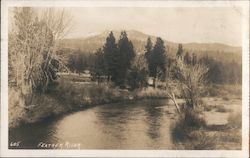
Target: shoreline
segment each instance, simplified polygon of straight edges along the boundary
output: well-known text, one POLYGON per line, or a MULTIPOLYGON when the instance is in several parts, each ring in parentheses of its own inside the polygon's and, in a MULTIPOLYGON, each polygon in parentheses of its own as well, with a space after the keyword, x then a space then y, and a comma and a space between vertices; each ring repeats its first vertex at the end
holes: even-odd
MULTIPOLYGON (((17 124, 13 125, 9 125, 9 128, 10 130, 18 128, 22 126, 24 126, 41 123, 45 122, 49 120, 59 119, 64 116, 76 112, 85 110, 99 106, 103 106, 108 104, 123 103, 129 103, 142 100, 153 99, 158 99, 156 100, 163 99, 168 99, 167 97, 159 96, 154 96, 150 97, 146 96, 142 96, 138 97, 135 93, 131 99, 130 97, 132 96, 124 96, 123 94, 121 98, 116 98, 113 100, 112 100, 101 102, 88 103, 77 105, 70 105, 62 110, 61 112, 60 109, 60 104, 62 104, 60 100, 54 100, 57 102, 54 109, 53 110, 55 111, 50 111, 50 112, 47 116, 43 116, 43 113, 40 113, 36 115, 36 116, 32 118, 32 117, 27 120, 26 121, 27 114, 28 116, 30 112, 27 112, 26 116, 17 124), (55 112, 58 111, 60 112, 55 112), (32 120, 34 121, 29 121, 32 120)), ((39 111, 43 111, 44 106, 40 105, 37 105, 39 111)), ((52 97, 48 95, 47 97, 52 97)), ((33 111, 31 110, 33 109, 29 110, 27 111, 33 111)), ((39 96, 42 97, 44 96, 39 96)))
MULTIPOLYGON (((106 85, 78 85, 74 83, 66 81, 59 81, 59 86, 52 89, 53 91, 47 94, 42 94, 35 96, 33 102, 35 106, 28 107, 23 105, 21 106, 19 100, 24 100, 20 97, 15 98, 10 96, 19 94, 16 91, 10 88, 9 97, 13 99, 9 101, 14 102, 14 103, 8 105, 13 105, 16 107, 9 107, 10 111, 9 115, 9 129, 16 128, 24 125, 29 124, 37 123, 56 118, 70 113, 75 112, 102 105, 123 102, 131 102, 146 99, 169 99, 166 95, 165 90, 161 90, 152 88, 141 89, 132 91, 126 91, 116 88, 112 88, 106 85), (12 111, 10 110, 15 108, 19 109, 16 111, 12 111), (19 101, 19 102, 15 102, 15 99, 19 101), (14 94, 10 93, 14 91, 14 94)), ((212 92, 216 94, 215 96, 219 97, 219 96, 223 98, 224 94, 217 92, 215 88, 212 88, 212 92)))

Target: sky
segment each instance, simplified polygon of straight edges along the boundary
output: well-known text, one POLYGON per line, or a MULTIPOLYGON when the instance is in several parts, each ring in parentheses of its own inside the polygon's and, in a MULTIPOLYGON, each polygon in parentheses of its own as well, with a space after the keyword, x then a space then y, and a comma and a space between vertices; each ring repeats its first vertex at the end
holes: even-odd
POLYGON ((108 30, 137 30, 147 34, 158 36, 173 42, 184 43, 196 42, 203 43, 217 42, 239 47, 241 44, 241 10, 238 8, 230 8, 232 7, 224 8, 219 7, 217 8, 213 7, 201 8, 170 8, 164 7, 160 8, 146 7, 115 7, 111 8, 107 7, 96 7, 88 8, 81 7, 77 8, 67 8, 73 18, 73 30, 65 37, 69 38, 82 37, 108 30))

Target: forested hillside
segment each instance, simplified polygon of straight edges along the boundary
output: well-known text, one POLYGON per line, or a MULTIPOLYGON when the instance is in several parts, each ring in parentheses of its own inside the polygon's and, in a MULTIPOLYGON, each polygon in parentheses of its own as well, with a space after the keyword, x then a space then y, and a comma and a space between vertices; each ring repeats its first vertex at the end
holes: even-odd
MULTIPOLYGON (((195 53, 198 57, 207 55, 216 59, 223 62, 230 62, 235 61, 233 62, 241 63, 241 47, 237 47, 229 46, 224 44, 216 43, 183 43, 183 47, 184 51, 189 53, 190 54, 195 53)), ((86 37, 78 38, 64 39, 60 41, 61 44, 63 48, 82 51, 80 52, 85 53, 94 53, 97 49, 102 47, 110 31, 104 31, 104 32, 97 34, 91 35, 86 37)), ((153 42, 157 41, 156 40, 156 36, 149 35, 138 31, 132 30, 126 30, 128 37, 132 42, 136 53, 144 53, 144 51, 147 39, 149 36, 153 42)), ((170 41, 164 40, 164 42, 166 46, 166 50, 169 54, 170 56, 174 56, 178 48, 178 43, 175 43, 170 41)), ((113 31, 114 37, 119 40, 120 33, 121 31, 116 30, 118 31, 113 31)))

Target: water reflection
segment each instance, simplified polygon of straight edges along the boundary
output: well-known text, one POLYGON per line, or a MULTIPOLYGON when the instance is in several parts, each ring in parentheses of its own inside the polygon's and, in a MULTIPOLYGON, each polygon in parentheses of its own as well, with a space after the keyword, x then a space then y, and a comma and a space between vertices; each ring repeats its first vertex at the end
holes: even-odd
POLYGON ((127 132, 129 129, 128 124, 130 121, 131 116, 132 118, 132 111, 136 107, 132 105, 127 103, 120 103, 118 104, 113 104, 102 106, 95 111, 96 117, 98 121, 99 122, 95 122, 100 126, 98 126, 98 130, 103 132, 105 135, 106 139, 105 146, 110 149, 115 148, 120 148, 124 146, 124 142, 126 141, 127 137, 127 132))
POLYGON ((145 109, 146 114, 147 118, 146 124, 147 122, 148 126, 148 129, 147 134, 148 134, 150 138, 155 139, 159 138, 160 136, 161 119, 163 110, 161 109, 163 108, 156 108, 158 107, 151 105, 153 106, 147 106, 145 109))
MULTIPOLYGON (((58 140, 56 136, 55 138, 55 134, 57 130, 55 125, 53 124, 55 123, 60 119, 58 118, 56 119, 48 119, 40 123, 33 124, 29 124, 25 125, 20 128, 17 128, 9 130, 9 141, 12 142, 20 141, 21 142, 21 146, 17 147, 14 148, 17 148, 21 149, 26 148, 35 149, 39 143, 39 142, 44 141, 50 143, 59 141, 58 140)), ((9 148, 13 148, 14 147, 9 146, 9 148)))
POLYGON ((171 143, 169 128, 171 119, 167 112, 169 111, 173 112, 169 106, 166 106, 166 100, 145 100, 132 103, 119 103, 99 106, 82 111, 70 114, 57 120, 52 120, 42 123, 25 126, 15 130, 11 130, 9 134, 9 141, 17 140, 21 140, 22 144, 21 148, 37 148, 37 144, 42 141, 48 143, 61 143, 68 142, 81 144, 81 149, 170 149, 172 142, 171 143))

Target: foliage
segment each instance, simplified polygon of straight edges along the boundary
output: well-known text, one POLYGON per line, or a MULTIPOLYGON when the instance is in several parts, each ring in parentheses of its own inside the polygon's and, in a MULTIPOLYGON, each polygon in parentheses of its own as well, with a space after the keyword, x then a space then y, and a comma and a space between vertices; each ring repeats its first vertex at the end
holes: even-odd
POLYGON ((106 73, 107 76, 111 77, 111 80, 118 86, 123 87, 125 83, 127 76, 128 71, 131 67, 132 61, 135 56, 135 52, 131 40, 130 42, 125 31, 121 32, 120 38, 117 45, 115 39, 115 38, 112 32, 111 31, 109 35, 106 39, 106 43, 104 45, 103 49, 104 55, 104 59, 107 72, 106 73))
POLYGON ((147 63, 145 58, 144 55, 137 55, 133 61, 132 67, 128 73, 127 80, 128 85, 129 85, 132 90, 138 88, 146 87, 147 85, 147 63))
POLYGON ((152 62, 152 54, 153 44, 150 37, 148 37, 147 42, 145 46, 145 57, 147 61, 148 66, 149 76, 152 76, 153 72, 152 68, 153 66, 151 60, 152 62))
POLYGON ((242 126, 242 116, 240 112, 235 112, 234 114, 232 111, 228 117, 228 126, 230 126, 232 128, 239 128, 239 130, 242 126))
POLYGON ((119 70, 117 70, 117 75, 112 77, 116 77, 115 82, 117 85, 124 85, 127 77, 128 70, 131 69, 132 61, 135 56, 135 53, 132 42, 128 40, 127 34, 124 30, 123 32, 121 32, 120 38, 118 42, 118 52, 119 56, 118 60, 119 64, 119 70))
POLYGON ((75 50, 77 51, 73 51, 69 56, 67 62, 67 66, 70 70, 72 72, 82 73, 86 70, 93 70, 95 65, 95 61, 97 57, 95 54, 88 53, 80 51, 81 50, 75 50))
POLYGON ((206 56, 205 56, 200 59, 200 63, 202 63, 206 65, 209 69, 209 70, 206 77, 207 77, 207 81, 210 83, 221 84, 241 84, 242 74, 242 65, 240 64, 235 62, 234 60, 230 62, 224 62, 224 63, 218 60, 216 60, 213 58, 206 56))
POLYGON ((153 48, 152 47, 152 43, 149 37, 147 43, 147 44, 145 47, 146 51, 145 54, 148 64, 149 76, 156 78, 157 77, 163 77, 165 74, 166 68, 165 70, 166 64, 166 50, 164 45, 164 41, 160 38, 158 37, 156 40, 156 42, 153 48))
POLYGON ((9 127, 12 127, 20 124, 26 112, 25 109, 25 102, 20 91, 16 90, 12 88, 10 88, 8 93, 9 97, 9 107, 8 105, 9 115, 8 121, 9 123, 9 127))
POLYGON ((202 128, 206 126, 206 123, 204 119, 198 114, 199 112, 193 109, 186 109, 181 115, 178 120, 175 124, 173 128, 173 132, 172 132, 174 140, 177 141, 183 141, 187 139, 188 139, 189 135, 193 130, 202 128))
POLYGON ((182 93, 181 93, 184 98, 186 102, 186 105, 191 108, 194 108, 198 106, 200 99, 202 90, 204 85, 203 85, 205 80, 205 76, 208 70, 208 68, 204 65, 197 63, 193 65, 186 64, 183 60, 179 60, 179 58, 176 63, 176 68, 175 72, 177 77, 178 84, 180 87, 182 93))
POLYGON ((68 24, 66 19, 64 11, 55 13, 53 9, 44 10, 39 17, 38 13, 32 8, 26 7, 20 8, 14 8, 13 15, 13 26, 9 33, 9 72, 9 81, 11 86, 16 87, 21 89, 21 93, 25 95, 30 94, 36 91, 44 92, 52 81, 56 78, 56 73, 58 70, 59 62, 55 54, 56 46, 55 41, 59 38, 64 34, 68 24))
POLYGON ((99 84, 100 80, 100 77, 105 75, 106 70, 105 67, 105 63, 104 54, 102 50, 103 49, 98 49, 96 53, 95 52, 96 57, 94 67, 94 74, 95 78, 97 78, 99 84))
POLYGON ((118 59, 118 50, 114 35, 113 34, 112 30, 109 35, 106 39, 106 41, 103 47, 105 63, 105 65, 107 72, 105 72, 107 76, 111 77, 113 81, 117 73, 117 69, 119 64, 118 59))
POLYGON ((136 96, 139 99, 156 99, 167 98, 167 96, 165 92, 165 90, 158 89, 156 88, 148 87, 137 91, 136 96))
POLYGON ((182 44, 180 44, 179 43, 178 48, 176 55, 177 58, 182 58, 183 56, 184 51, 183 50, 182 44))

